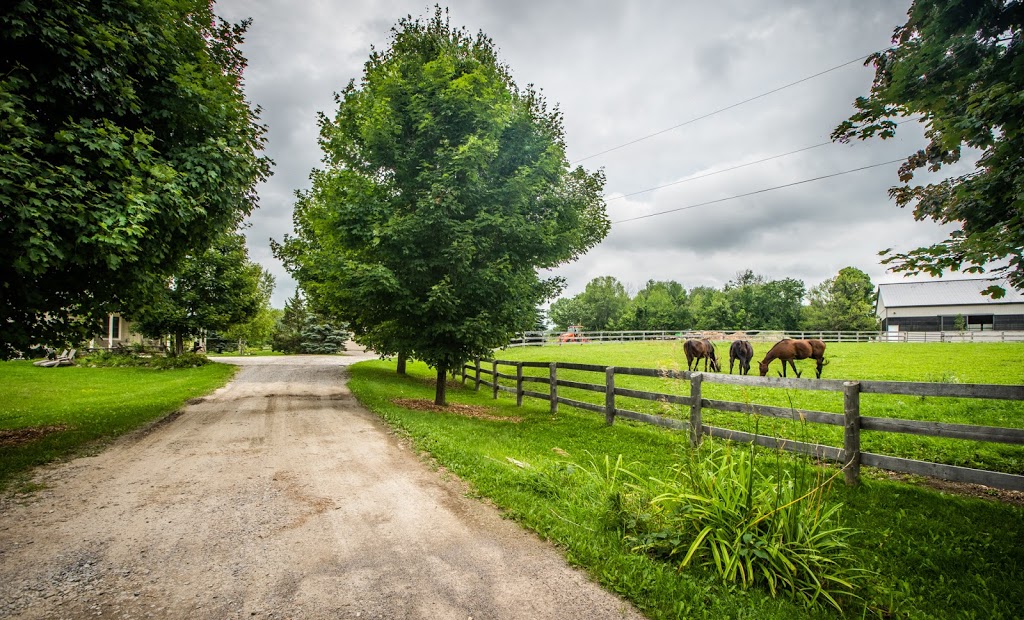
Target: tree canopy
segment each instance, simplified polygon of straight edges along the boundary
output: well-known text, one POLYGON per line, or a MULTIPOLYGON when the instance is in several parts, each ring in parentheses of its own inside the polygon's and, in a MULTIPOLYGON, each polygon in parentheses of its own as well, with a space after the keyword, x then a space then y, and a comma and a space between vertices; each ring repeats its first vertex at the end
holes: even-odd
POLYGON ((622 283, 612 276, 604 276, 592 279, 581 293, 573 297, 561 298, 551 304, 549 314, 556 327, 564 329, 569 325, 580 324, 587 331, 610 330, 797 330, 800 324, 805 287, 802 281, 791 278, 771 280, 747 270, 740 273, 720 290, 705 286, 695 287, 688 292, 676 281, 648 281, 644 288, 631 299, 622 283))
POLYGON ((543 279, 536 272, 576 258, 604 238, 609 227, 602 197, 604 174, 568 168, 561 115, 535 89, 516 86, 489 38, 451 27, 446 15, 438 8, 431 18, 399 20, 388 49, 372 51, 360 82, 351 82, 337 97, 338 109, 333 118, 320 118, 325 167, 312 173, 312 189, 299 195, 294 216, 296 234, 275 248, 308 296, 311 308, 347 322, 358 340, 383 353, 403 352, 434 367, 439 377, 435 402, 443 405, 445 371, 507 342, 516 329, 531 321, 536 306, 558 292, 561 282, 555 278, 543 279))
MULTIPOLYGON (((871 55, 866 62, 875 66, 875 75, 869 96, 856 99, 857 112, 833 131, 833 138, 844 141, 878 136, 884 139, 895 135, 898 117, 919 117, 926 126, 927 146, 910 155, 899 171, 900 185, 889 190, 899 207, 913 205, 915 218, 959 225, 944 242, 903 252, 883 250, 884 261, 894 272, 941 274, 948 269, 982 273, 993 263, 1007 263, 990 270, 1006 275, 1011 285, 1024 290, 1024 132, 1024 72, 1021 55, 1024 33, 1024 4, 1017 0, 993 0, 986 2, 965 2, 961 0, 913 0, 906 23, 895 29, 892 48, 871 55), (960 160, 964 146, 982 152, 973 172, 924 185, 912 185, 915 173, 924 167, 933 172, 960 160)), ((995 298, 1004 295, 1003 288, 994 285, 986 291, 995 298)))
POLYGON ((834 277, 826 280, 811 289, 808 294, 809 305, 804 308, 803 328, 812 330, 845 331, 872 331, 878 329, 878 320, 875 314, 875 287, 868 274, 854 267, 845 267, 834 277))
POLYGON ((260 155, 265 132, 243 95, 241 76, 245 60, 238 48, 249 21, 234 25, 214 17, 208 0, 124 0, 106 3, 69 0, 62 2, 6 2, 0 10, 0 268, 0 357, 7 357, 33 343, 53 343, 83 338, 108 310, 129 310, 142 290, 160 283, 187 253, 204 250, 219 233, 232 229, 256 206, 255 185, 269 175, 270 161, 260 155))
POLYGON ((142 334, 155 339, 171 333, 174 337, 174 353, 181 353, 183 339, 200 335, 205 331, 222 331, 254 319, 273 291, 273 278, 261 266, 249 260, 243 235, 236 233, 220 235, 211 247, 202 252, 188 255, 182 260, 176 273, 167 279, 164 286, 154 292, 147 302, 132 309, 128 315, 142 334))

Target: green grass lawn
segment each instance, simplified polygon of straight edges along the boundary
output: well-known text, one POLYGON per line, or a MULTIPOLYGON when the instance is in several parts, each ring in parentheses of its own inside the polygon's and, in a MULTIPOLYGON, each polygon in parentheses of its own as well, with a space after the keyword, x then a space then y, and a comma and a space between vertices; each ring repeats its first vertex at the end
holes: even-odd
POLYGON ((147 368, 92 368, 82 367, 40 368, 26 361, 0 362, 0 438, 0 488, 6 487, 15 478, 35 466, 87 452, 95 446, 161 417, 181 407, 186 400, 204 395, 225 384, 236 371, 236 367, 223 364, 211 364, 198 368, 163 370, 147 368))
MULTIPOLYGON (((1024 343, 828 343, 823 379, 967 383, 1024 384, 1024 343)), ((934 462, 1024 475, 1024 447, 1011 445, 866 431, 862 433, 861 446, 864 451, 934 462)), ((868 416, 1016 428, 1024 428, 1024 402, 867 394, 861 395, 861 415, 868 416)), ((497 359, 519 361, 554 361, 681 370, 687 369, 681 342, 649 342, 643 343, 510 348, 495 355, 497 359)), ((828 392, 731 386, 705 382, 702 387, 704 398, 837 413, 843 412, 843 395, 838 392, 828 392)), ((705 424, 842 448, 842 427, 803 423, 767 417, 755 418, 745 414, 704 410, 705 424)), ((657 379, 617 375, 617 387, 688 396, 689 383, 679 380, 657 379)), ((616 407, 688 420, 688 408, 617 396, 616 407)), ((560 387, 560 396, 603 405, 604 394, 560 387)), ((559 370, 559 379, 604 384, 602 374, 559 370)), ((757 364, 772 343, 756 343, 752 374, 757 375, 757 364)), ((805 376, 813 377, 814 361, 797 361, 805 376)), ((728 372, 728 350, 724 343, 717 343, 718 353, 728 372)), ((547 369, 524 369, 524 374, 547 376, 547 369)), ((546 392, 547 386, 531 382, 530 390, 546 392)), ((777 376, 777 361, 771 367, 771 376, 777 376)), ((513 372, 508 366, 500 371, 513 372)))
MULTIPOLYGON (((672 468, 685 460, 691 451, 686 434, 622 420, 608 428, 602 415, 563 407, 552 416, 545 401, 527 398, 524 407, 515 407, 514 395, 503 393, 493 401, 486 386, 479 393, 450 382, 449 402, 478 406, 488 417, 411 409, 395 404, 395 398, 433 399, 432 371, 420 364, 411 364, 409 377, 397 377, 393 362, 372 361, 353 365, 350 386, 359 399, 431 455, 437 463, 467 481, 478 495, 487 497, 512 517, 560 546, 571 563, 582 566, 606 587, 627 597, 652 618, 840 618, 839 613, 823 607, 807 607, 784 596, 773 598, 764 591, 724 584, 715 574, 694 567, 679 570, 677 565, 632 549, 622 515, 621 499, 611 502, 580 480, 607 480, 604 459, 621 455, 626 468, 639 479, 672 477, 672 468)), ((858 598, 843 601, 850 617, 931 618, 1024 618, 1024 508, 995 501, 958 496, 868 475, 858 488, 832 485, 827 500, 842 503, 841 524, 857 529, 852 550, 865 576, 858 584, 858 598)), ((979 344, 980 353, 938 343, 939 353, 905 344, 893 359, 916 360, 922 371, 942 377, 948 363, 984 361, 999 368, 956 369, 963 382, 1019 382, 1022 346, 979 344)), ((496 357, 651 367, 677 364, 672 343, 506 350, 496 357)), ((912 379, 894 370, 895 363, 872 364, 870 355, 890 352, 889 347, 861 353, 857 346, 828 345, 835 358, 826 369, 826 378, 865 378, 912 379)), ((819 470, 813 463, 800 460, 790 466, 819 470)), ((760 459, 779 460, 775 453, 760 449, 760 459)))

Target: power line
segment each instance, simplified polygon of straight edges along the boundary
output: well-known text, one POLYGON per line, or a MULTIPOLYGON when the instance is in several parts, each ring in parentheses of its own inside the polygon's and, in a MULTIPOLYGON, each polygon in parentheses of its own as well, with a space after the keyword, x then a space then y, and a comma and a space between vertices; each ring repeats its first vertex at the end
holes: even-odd
POLYGON ((605 150, 592 154, 576 160, 570 163, 576 164, 593 158, 637 143, 682 127, 767 96, 852 64, 864 60, 873 54, 867 54, 798 80, 730 105, 691 119, 659 131, 644 136, 605 150))
POLYGON ((806 147, 785 153, 772 156, 759 160, 738 165, 728 168, 703 174, 658 186, 610 198, 605 202, 624 198, 665 188, 708 177, 776 159, 831 144, 833 144, 832 140, 811 146, 806 147))
MULTIPOLYGON (((669 183, 609 198, 606 197, 606 202, 608 202, 681 184, 754 165, 832 144, 836 142, 830 141, 820 143, 784 153, 771 156, 758 160, 715 171, 669 183)), ((900 125, 908 122, 921 120, 921 117, 914 117, 897 122, 896 125, 900 125)))
POLYGON ((768 188, 758 190, 742 194, 695 204, 630 218, 619 220, 611 223, 618 224, 643 219, 680 211, 723 202, 776 190, 852 173, 904 161, 905 157, 897 159, 840 172, 768 188))

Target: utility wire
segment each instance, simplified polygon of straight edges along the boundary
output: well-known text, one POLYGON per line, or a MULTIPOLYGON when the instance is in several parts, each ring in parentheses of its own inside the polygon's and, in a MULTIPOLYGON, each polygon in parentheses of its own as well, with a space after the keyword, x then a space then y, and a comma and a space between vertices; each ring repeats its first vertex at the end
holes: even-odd
MULTIPOLYGON (((618 196, 610 197, 605 197, 608 202, 677 185, 704 178, 727 172, 773 160, 835 143, 831 140, 784 153, 771 156, 758 160, 715 171, 669 183, 641 190, 618 196)), ((900 125, 911 121, 920 121, 920 117, 910 118, 897 122, 896 125, 900 125)))
POLYGON ((767 96, 852 64, 868 58, 871 54, 866 54, 849 61, 795 81, 733 104, 713 111, 659 131, 641 137, 608 149, 578 159, 570 163, 576 164, 623 148, 682 127, 767 96))
POLYGON ((742 194, 662 211, 624 219, 613 222, 611 224, 618 224, 657 216, 737 199, 776 190, 790 187, 839 176, 904 161, 905 157, 897 159, 831 174, 768 188, 758 190, 742 194))
POLYGON ((750 162, 688 178, 658 186, 606 199, 607 202, 657 190, 708 177, 753 165, 805 151, 831 144, 833 144, 832 140, 811 146, 806 147, 785 153, 772 156, 756 161, 750 162))

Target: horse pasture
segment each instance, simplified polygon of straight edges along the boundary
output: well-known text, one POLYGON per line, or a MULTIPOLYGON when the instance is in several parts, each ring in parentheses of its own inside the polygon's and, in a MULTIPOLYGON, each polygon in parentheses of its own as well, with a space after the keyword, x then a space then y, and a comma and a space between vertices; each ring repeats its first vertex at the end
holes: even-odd
MULTIPOLYGON (((1024 384, 1024 343, 827 343, 822 379, 907 381, 914 382, 1024 384)), ((862 450, 881 454, 1024 475, 1024 446, 866 431, 862 436, 862 450)), ((1024 402, 870 394, 861 397, 861 414, 865 416, 1016 428, 1024 428, 1024 402)), ((681 341, 561 347, 556 346, 509 348, 494 355, 497 359, 521 361, 557 361, 604 365, 686 370, 686 358, 681 341)), ((843 429, 839 427, 705 409, 703 423, 731 429, 841 447, 843 429)), ((836 413, 843 412, 842 393, 773 388, 757 388, 704 383, 704 398, 836 413)), ((689 385, 682 380, 619 376, 616 387, 672 394, 689 394, 689 385)), ((616 401, 619 407, 685 419, 689 411, 682 406, 622 397, 616 401)), ((561 387, 559 396, 603 404, 603 394, 561 387)), ((560 379, 601 384, 604 379, 595 373, 560 371, 560 379)), ((754 342, 754 361, 761 360, 774 343, 754 342)), ((807 378, 814 376, 815 360, 809 359, 795 362, 807 378)), ((720 355, 727 353, 730 342, 720 341, 714 343, 720 355)), ((546 376, 546 369, 526 369, 526 374, 546 376)))

